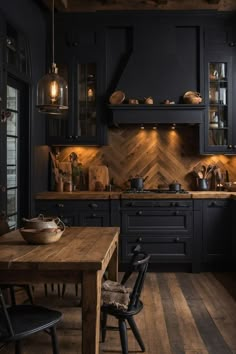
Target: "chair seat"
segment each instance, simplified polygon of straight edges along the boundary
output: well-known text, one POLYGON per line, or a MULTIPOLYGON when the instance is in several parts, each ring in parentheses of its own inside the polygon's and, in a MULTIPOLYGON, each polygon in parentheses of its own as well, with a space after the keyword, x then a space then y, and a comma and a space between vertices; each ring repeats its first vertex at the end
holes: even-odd
MULTIPOLYGON (((56 323, 60 321, 62 317, 62 313, 58 311, 39 306, 31 305, 21 305, 19 306, 13 306, 8 308, 8 312, 11 322, 13 330, 15 334, 14 336, 14 340, 21 338, 26 337, 32 334, 48 328, 55 325, 56 323)), ((0 341, 12 341, 13 338, 9 336, 9 332, 7 330, 5 321, 3 320, 3 316, 0 316, 0 341)))

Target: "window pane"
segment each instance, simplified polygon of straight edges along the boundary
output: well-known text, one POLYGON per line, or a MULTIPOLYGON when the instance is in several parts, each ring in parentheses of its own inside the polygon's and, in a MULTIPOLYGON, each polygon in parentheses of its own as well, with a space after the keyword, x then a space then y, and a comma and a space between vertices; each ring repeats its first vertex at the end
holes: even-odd
POLYGON ((7 120, 7 135, 10 135, 17 136, 17 127, 18 113, 12 112, 11 112, 11 114, 9 118, 7 120))
POLYGON ((17 144, 18 140, 17 138, 7 137, 7 165, 16 165, 17 163, 17 144))
POLYGON ((7 213, 8 215, 15 214, 17 211, 17 190, 15 189, 9 189, 11 190, 7 190, 7 213))
POLYGON ((7 166, 7 188, 17 187, 17 175, 16 166, 7 166))
POLYGON ((18 104, 17 100, 18 96, 18 90, 10 86, 7 86, 7 109, 13 110, 17 110, 17 106, 18 104))
POLYGON ((9 217, 8 218, 8 224, 10 229, 16 229, 17 227, 17 215, 13 215, 9 217))

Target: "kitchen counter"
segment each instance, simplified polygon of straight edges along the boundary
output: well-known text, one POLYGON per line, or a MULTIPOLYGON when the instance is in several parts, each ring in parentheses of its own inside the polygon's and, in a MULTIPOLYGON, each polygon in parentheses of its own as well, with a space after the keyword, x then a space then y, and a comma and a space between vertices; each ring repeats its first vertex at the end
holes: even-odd
POLYGON ((59 200, 57 199, 65 200, 73 200, 80 199, 78 200, 95 199, 104 199, 102 200, 111 199, 212 199, 210 198, 219 199, 236 199, 236 192, 212 191, 191 191, 188 193, 175 193, 136 193, 114 192, 108 192, 104 191, 100 192, 86 191, 78 191, 74 192, 42 192, 35 195, 35 199, 40 200, 40 199, 47 200, 59 200))

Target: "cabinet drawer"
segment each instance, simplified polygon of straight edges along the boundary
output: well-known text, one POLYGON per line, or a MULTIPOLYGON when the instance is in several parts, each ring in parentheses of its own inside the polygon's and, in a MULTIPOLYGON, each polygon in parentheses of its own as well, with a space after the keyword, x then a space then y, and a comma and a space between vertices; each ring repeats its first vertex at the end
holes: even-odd
POLYGON ((135 234, 137 235, 141 233, 150 234, 156 234, 154 235, 163 234, 170 235, 172 234, 177 235, 181 234, 182 236, 190 234, 192 231, 192 211, 149 211, 142 209, 132 210, 128 212, 122 212, 121 216, 122 218, 122 233, 127 234, 135 234))
MULTIPOLYGON (((192 238, 176 237, 157 237, 143 236, 140 243, 145 251, 151 255, 150 261, 153 263, 158 262, 190 262, 192 258, 192 238)), ((133 250, 137 244, 137 237, 121 237, 120 241, 121 245, 121 261, 125 262, 129 261, 132 255, 133 250)))
POLYGON ((59 200, 41 201, 37 200, 36 203, 36 209, 39 210, 60 210, 64 209, 71 210, 77 209, 94 210, 109 210, 109 201, 107 200, 75 200, 71 201, 65 200, 59 200))
POLYGON ((182 208, 191 209, 192 207, 192 201, 188 200, 178 200, 180 199, 172 200, 144 200, 140 199, 142 200, 122 200, 121 203, 121 207, 130 209, 131 208, 156 208, 161 209, 161 208, 165 209, 169 208, 171 209, 175 208, 184 209, 182 208))
POLYGON ((87 212, 81 211, 79 214, 79 225, 88 226, 93 226, 102 227, 109 226, 110 222, 109 221, 109 213, 107 212, 99 212, 101 211, 96 212, 90 211, 92 212, 87 212))

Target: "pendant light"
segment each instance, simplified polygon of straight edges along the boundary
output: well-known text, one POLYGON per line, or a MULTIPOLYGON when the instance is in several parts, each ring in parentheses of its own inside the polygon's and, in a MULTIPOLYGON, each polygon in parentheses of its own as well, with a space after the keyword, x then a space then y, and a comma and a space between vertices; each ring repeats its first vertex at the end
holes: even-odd
POLYGON ((68 87, 67 83, 63 78, 58 75, 58 69, 55 62, 54 57, 54 0, 52 0, 52 62, 51 71, 40 79, 37 86, 37 105, 39 112, 44 113, 58 115, 65 113, 68 109, 68 87))

